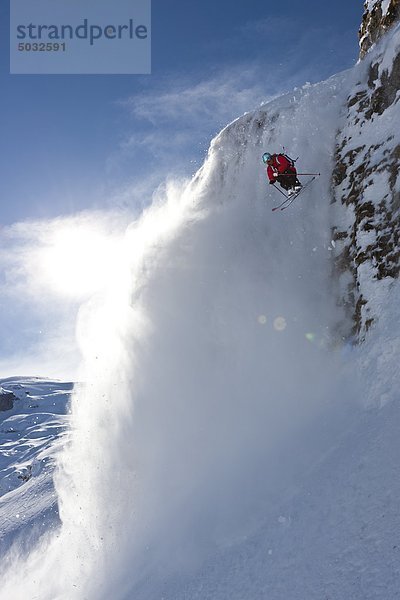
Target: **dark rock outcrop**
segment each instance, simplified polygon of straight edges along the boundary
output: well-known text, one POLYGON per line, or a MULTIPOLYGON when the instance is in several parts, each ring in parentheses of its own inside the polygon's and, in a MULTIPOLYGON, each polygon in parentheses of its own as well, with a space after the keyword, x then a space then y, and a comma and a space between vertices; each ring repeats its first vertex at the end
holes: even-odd
POLYGON ((0 388, 0 412, 5 411, 12 410, 14 406, 14 403, 17 398, 16 397, 12 392, 8 392, 0 388))
MULTIPOLYGON (((397 122, 400 112, 400 51, 392 52, 398 45, 393 43, 389 55, 385 54, 385 47, 371 55, 366 65, 365 78, 357 84, 347 100, 345 124, 338 133, 332 182, 333 186, 333 203, 340 207, 336 213, 337 224, 333 229, 332 235, 335 245, 334 272, 340 283, 340 304, 344 307, 351 324, 351 332, 347 329, 346 336, 351 336, 357 341, 362 340, 375 319, 375 312, 369 301, 371 287, 381 280, 388 278, 386 283, 400 276, 400 187, 399 183, 400 137, 397 132, 397 122)), ((382 15, 382 4, 379 0, 363 16, 361 51, 363 55, 399 17, 400 0, 391 0, 386 13, 382 15)))
POLYGON ((383 13, 381 0, 376 0, 375 4, 365 2, 365 9, 361 26, 359 31, 360 51, 360 58, 363 58, 367 52, 388 30, 400 17, 400 0, 390 0, 387 10, 383 13))

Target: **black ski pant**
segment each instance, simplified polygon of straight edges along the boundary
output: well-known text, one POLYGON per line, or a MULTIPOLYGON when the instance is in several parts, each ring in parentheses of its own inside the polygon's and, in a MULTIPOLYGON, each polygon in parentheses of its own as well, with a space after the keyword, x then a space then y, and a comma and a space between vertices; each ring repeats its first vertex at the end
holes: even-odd
POLYGON ((297 185, 301 185, 297 178, 297 174, 295 170, 288 169, 282 174, 278 175, 277 180, 280 184, 285 190, 288 190, 295 187, 297 185))

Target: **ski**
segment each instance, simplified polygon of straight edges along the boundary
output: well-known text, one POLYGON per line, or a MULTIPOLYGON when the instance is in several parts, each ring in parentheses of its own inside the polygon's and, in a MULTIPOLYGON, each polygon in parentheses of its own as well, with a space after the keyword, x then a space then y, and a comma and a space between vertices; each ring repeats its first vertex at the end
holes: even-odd
POLYGON ((281 208, 282 206, 283 208, 283 205, 287 203, 289 199, 289 197, 284 194, 285 196, 285 200, 283 200, 281 204, 277 206, 272 208, 272 211, 275 211, 281 208))
POLYGON ((306 184, 302 186, 300 190, 296 193, 290 196, 286 196, 286 198, 281 204, 277 206, 272 208, 272 211, 275 211, 279 209, 282 211, 289 207, 308 186, 315 180, 317 176, 313 176, 306 184))
MULTIPOLYGON (((280 210, 284 210, 290 206, 297 197, 298 197, 305 186, 303 186, 299 191, 291 196, 288 203, 286 205, 282 206, 280 210)), ((312 181, 308 182, 311 183, 311 182, 312 181)))

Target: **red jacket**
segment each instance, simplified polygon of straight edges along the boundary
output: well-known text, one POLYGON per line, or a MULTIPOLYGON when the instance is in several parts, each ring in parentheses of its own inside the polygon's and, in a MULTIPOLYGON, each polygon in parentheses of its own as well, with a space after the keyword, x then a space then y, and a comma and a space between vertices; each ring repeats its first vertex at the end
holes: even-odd
POLYGON ((296 174, 296 170, 292 163, 282 154, 274 154, 272 157, 272 161, 268 165, 266 171, 270 181, 275 182, 278 176, 288 170, 296 174))

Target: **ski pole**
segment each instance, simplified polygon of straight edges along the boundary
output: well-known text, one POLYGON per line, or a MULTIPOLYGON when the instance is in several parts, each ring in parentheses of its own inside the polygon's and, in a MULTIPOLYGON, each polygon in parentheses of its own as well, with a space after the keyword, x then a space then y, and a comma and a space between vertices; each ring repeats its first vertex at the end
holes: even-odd
POLYGON ((279 174, 279 176, 291 176, 295 175, 302 176, 319 176, 322 174, 320 173, 295 173, 297 174, 291 173, 281 173, 283 174, 279 174))
POLYGON ((278 188, 275 184, 274 182, 273 186, 274 188, 287 198, 286 194, 279 189, 281 188, 278 188))

